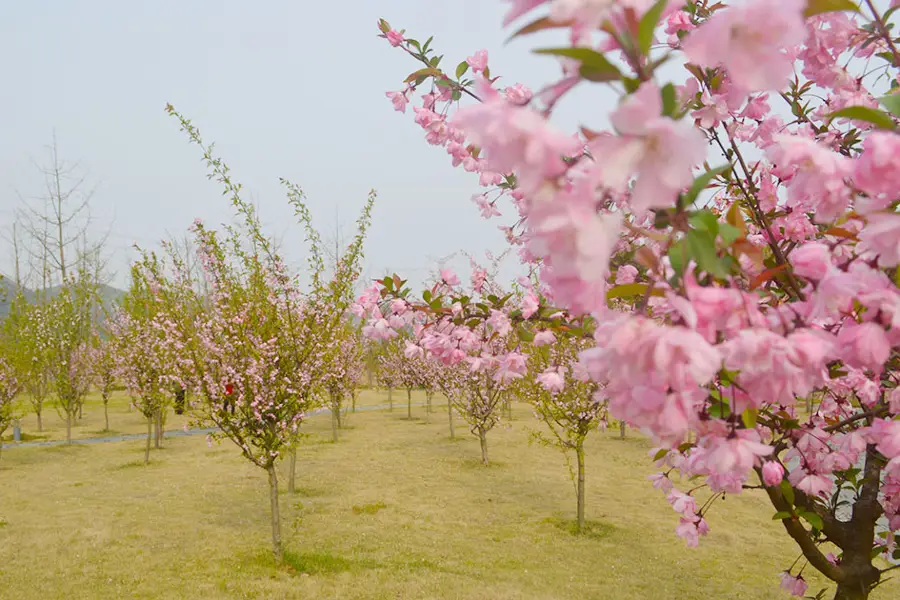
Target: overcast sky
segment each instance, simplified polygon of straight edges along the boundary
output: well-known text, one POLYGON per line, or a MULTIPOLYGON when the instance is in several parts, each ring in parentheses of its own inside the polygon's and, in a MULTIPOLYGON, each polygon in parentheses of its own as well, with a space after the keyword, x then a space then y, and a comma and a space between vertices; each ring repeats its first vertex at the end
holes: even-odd
MULTIPOLYGON (((96 230, 111 229, 108 247, 119 285, 125 281, 131 243, 149 246, 168 235, 181 235, 197 216, 214 226, 232 218, 216 184, 207 180, 197 147, 190 145, 163 108, 168 101, 196 123, 208 143, 213 141, 246 189, 245 196, 258 202, 268 231, 283 239, 289 257, 298 265, 303 257, 303 237, 285 201, 277 178, 288 177, 306 190, 313 213, 326 237, 333 233, 337 216, 347 236, 370 187, 379 191, 367 252, 366 273, 375 276, 389 269, 417 278, 425 275, 438 258, 463 250, 477 253, 505 248, 498 220, 484 222, 469 197, 478 190, 474 176, 452 168, 444 151, 427 145, 411 116, 394 112, 384 92, 401 88, 403 78, 414 69, 413 61, 377 37, 376 21, 381 16, 421 41, 432 35, 449 68, 479 48, 488 48, 493 73, 504 75, 508 85, 519 81, 536 87, 558 72, 553 60, 529 54, 535 39, 503 45, 510 32, 500 27, 506 4, 492 0, 347 0, 339 2, 204 0, 31 0, 0 3, 0 228, 7 229, 20 197, 40 196, 42 179, 34 164, 46 162, 46 150, 55 130, 62 159, 79 163, 95 193, 92 201, 96 230)), ((2 242, 2 271, 10 271, 9 245, 2 242)))

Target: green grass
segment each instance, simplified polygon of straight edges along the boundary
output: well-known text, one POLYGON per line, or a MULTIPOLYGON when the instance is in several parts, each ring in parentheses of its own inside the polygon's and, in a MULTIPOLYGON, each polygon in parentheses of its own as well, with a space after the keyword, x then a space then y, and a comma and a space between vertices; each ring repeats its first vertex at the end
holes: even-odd
MULTIPOLYGON (((266 473, 246 462, 230 442, 208 448, 202 436, 169 439, 162 451, 153 450, 149 467, 142 466, 142 440, 76 447, 8 449, 0 463, 0 596, 24 600, 56 598, 351 599, 613 599, 632 600, 788 598, 778 590, 778 574, 798 555, 762 496, 749 494, 718 503, 708 517, 713 532, 691 551, 673 534, 678 517, 647 481, 649 443, 634 435, 618 441, 618 432, 598 433, 587 443, 587 534, 573 534, 574 491, 561 454, 528 442, 528 428, 537 427, 524 406, 514 408, 515 422, 490 433, 491 468, 480 467, 478 440, 449 441, 443 408, 424 426, 424 408, 414 407, 415 423, 408 422, 404 405, 394 411, 351 414, 339 444, 330 443, 330 418, 314 418, 304 427, 310 436, 298 455, 297 495, 281 494, 285 565, 276 569, 271 557, 266 473)), ((876 600, 900 597, 900 588, 892 581, 872 594, 876 600)), ((132 425, 126 408, 110 424, 126 433, 132 425)), ((373 393, 365 399, 375 404, 384 401, 373 393)))

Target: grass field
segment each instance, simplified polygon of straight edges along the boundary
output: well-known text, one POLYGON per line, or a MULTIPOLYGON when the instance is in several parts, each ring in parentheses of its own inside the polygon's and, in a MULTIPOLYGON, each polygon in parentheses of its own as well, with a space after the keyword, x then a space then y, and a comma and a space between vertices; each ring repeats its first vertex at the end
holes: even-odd
MULTIPOLYGON (((660 493, 649 490, 649 443, 634 435, 621 442, 615 432, 595 434, 587 443, 589 534, 573 536, 574 492, 561 454, 529 442, 528 429, 538 427, 525 406, 514 407, 514 422, 489 434, 491 466, 481 466, 477 440, 458 426, 459 441, 450 441, 443 407, 425 424, 423 407, 414 407, 414 421, 406 420, 405 397, 395 394, 396 410, 351 414, 339 444, 332 444, 329 417, 313 417, 305 427, 311 435, 298 453, 298 494, 281 493, 282 515, 288 566, 275 568, 271 560, 266 473, 246 462, 229 442, 208 448, 203 436, 172 438, 143 465, 143 441, 4 450, 0 465, 0 597, 6 599, 104 598, 405 599, 768 599, 788 596, 778 590, 778 575, 797 555, 778 523, 769 520, 773 511, 759 496, 747 495, 719 503, 708 519, 713 530, 698 549, 688 549, 673 533, 677 518, 660 493)), ((111 411, 112 428, 119 433, 143 433, 146 424, 118 398, 111 411)), ((98 435, 103 423, 102 409, 91 402, 76 436, 98 435)), ((55 414, 47 414, 48 438, 64 438, 64 428, 55 414)), ((871 597, 885 600, 900 597, 900 588, 892 580, 871 597)), ((361 404, 386 403, 386 397, 367 392, 361 404)), ((182 419, 170 417, 168 428, 181 428, 182 419)))

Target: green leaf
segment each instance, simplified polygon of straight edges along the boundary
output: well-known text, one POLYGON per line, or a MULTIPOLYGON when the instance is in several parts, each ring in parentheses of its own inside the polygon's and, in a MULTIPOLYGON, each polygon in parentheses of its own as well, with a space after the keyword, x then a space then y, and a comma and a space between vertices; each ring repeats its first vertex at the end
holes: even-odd
POLYGON ((879 100, 884 107, 893 115, 900 117, 900 93, 896 93, 880 97, 879 100))
POLYGON ((695 229, 707 231, 714 237, 718 234, 719 228, 718 218, 713 212, 708 209, 704 209, 694 212, 689 218, 689 222, 695 229))
POLYGON ((641 83, 639 79, 627 77, 623 77, 622 82, 624 86, 626 92, 630 94, 634 92, 639 88, 641 83))
POLYGON ((469 67, 468 61, 462 61, 457 65, 455 73, 457 79, 461 78, 467 71, 469 67))
POLYGON ((643 55, 647 55, 652 45, 654 32, 663 11, 668 3, 668 0, 657 0, 657 2, 645 12, 639 21, 637 39, 638 37, 638 48, 643 55))
POLYGON ((824 524, 822 518, 817 514, 813 512, 805 511, 800 512, 800 517, 808 522, 816 529, 820 531, 824 528, 824 524))
POLYGON ((528 343, 534 340, 535 336, 533 332, 524 327, 520 325, 517 331, 519 338, 524 342, 528 343))
POLYGON ((432 299, 432 294, 430 290, 425 290, 422 295, 423 299, 426 303, 430 303, 432 299))
POLYGON ((719 223, 719 236, 727 246, 729 246, 743 235, 743 232, 738 228, 728 223, 719 223))
POLYGON ((833 120, 837 118, 844 118, 871 123, 882 129, 894 129, 895 125, 893 120, 888 113, 880 110, 861 106, 851 106, 828 114, 829 120, 833 120))
POLYGON ((695 229, 692 229, 687 233, 686 240, 692 256, 701 270, 714 276, 719 278, 723 278, 727 276, 727 272, 723 266, 717 254, 716 249, 715 239, 709 232, 695 229))
POLYGON ((718 401, 711 404, 708 410, 709 415, 714 418, 718 418, 727 419, 731 415, 731 411, 729 406, 727 402, 718 401))
POLYGON ((405 80, 406 83, 420 78, 425 78, 429 76, 437 76, 441 75, 441 71, 435 68, 424 68, 411 73, 405 80))
POLYGON ((743 423, 747 429, 751 429, 755 428, 757 423, 758 411, 755 409, 748 408, 741 415, 743 423))
POLYGON ((731 165, 727 164, 712 169, 697 177, 689 190, 685 195, 683 205, 688 206, 694 203, 699 195, 714 178, 723 173, 731 169, 731 165))
POLYGON ((677 95, 674 85, 672 83, 668 83, 662 88, 661 92, 663 107, 663 116, 674 117, 675 113, 678 108, 677 95))
POLYGON ((785 478, 780 485, 782 494, 789 504, 793 506, 795 501, 795 496, 793 488, 789 482, 785 478))
POLYGON ((680 277, 687 263, 691 259, 690 249, 688 246, 686 239, 682 239, 672 245, 671 245, 667 254, 671 265, 677 276, 680 277))
POLYGON ((653 462, 655 462, 662 459, 663 458, 668 454, 669 450, 664 448, 658 450, 653 459, 653 462))
POLYGON ((637 296, 646 293, 647 288, 647 284, 639 283, 632 283, 615 286, 607 291, 607 299, 637 296))
POLYGON ((806 8, 804 11, 804 17, 808 18, 822 13, 847 10, 859 12, 859 8, 855 3, 850 0, 808 0, 806 8))
POLYGON ((788 511, 778 511, 773 515, 772 520, 779 520, 788 519, 793 517, 792 513, 788 511))
POLYGON ((588 48, 569 48, 553 48, 534 50, 535 53, 540 54, 567 57, 581 62, 580 73, 583 78, 591 81, 602 82, 621 79, 621 74, 616 66, 609 61, 604 55, 588 48))

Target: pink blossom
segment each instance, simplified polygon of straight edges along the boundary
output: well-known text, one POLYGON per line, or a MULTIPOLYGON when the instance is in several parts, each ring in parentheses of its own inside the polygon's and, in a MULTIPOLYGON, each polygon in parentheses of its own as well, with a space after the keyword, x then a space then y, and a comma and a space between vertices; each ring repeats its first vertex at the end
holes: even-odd
POLYGON ((466 61, 471 68, 476 73, 482 72, 487 68, 488 54, 487 50, 482 49, 478 51, 473 55, 468 57, 466 61))
POLYGON ((747 92, 782 89, 792 71, 792 57, 788 50, 802 43, 807 35, 803 13, 806 3, 802 0, 757 0, 753 2, 738 4, 717 12, 707 21, 689 35, 682 45, 688 60, 700 66, 714 68, 720 65, 725 68, 734 84, 747 92))
POLYGON ((799 597, 803 597, 807 590, 808 585, 801 575, 794 577, 788 572, 783 572, 782 574, 780 587, 785 591, 789 592, 792 596, 799 597))
POLYGON ((529 318, 538 311, 539 307, 538 299, 532 292, 524 296, 522 300, 521 307, 522 314, 525 319, 529 318))
POLYGON ((667 208, 673 205, 678 192, 693 182, 692 168, 703 160, 706 153, 706 141, 702 133, 686 120, 677 121, 661 116, 662 105, 660 91, 656 85, 648 82, 628 97, 610 117, 620 136, 601 136, 591 142, 590 149, 595 156, 602 156, 604 160, 596 162, 595 169, 600 181, 613 190, 623 190, 633 174, 637 179, 631 194, 630 205, 636 213, 651 208, 667 208))
POLYGON ((392 46, 396 47, 402 44, 405 40, 402 34, 392 29, 385 34, 387 39, 392 46))
POLYGON ((558 369, 550 368, 537 376, 537 381, 549 392, 554 393, 562 391, 564 387, 564 378, 558 369))
POLYGON ((504 90, 507 100, 511 103, 517 105, 523 105, 528 103, 533 96, 533 92, 521 83, 516 83, 515 85, 506 87, 504 90))
POLYGON ((508 25, 515 20, 539 6, 546 3, 551 0, 504 0, 512 4, 503 21, 503 25, 508 25))
POLYGON ((632 265, 623 265, 617 269, 615 283, 618 285, 633 283, 635 281, 639 271, 632 265))
POLYGON ((778 485, 781 483, 784 477, 784 469, 779 462, 772 461, 766 461, 762 468, 762 478, 765 485, 770 487, 778 485))
POLYGON ((460 284, 460 281, 457 275, 450 269, 441 268, 440 271, 440 277, 443 282, 444 283, 449 286, 456 286, 460 284))
POLYGON ((844 180, 851 175, 852 167, 851 160, 811 140, 792 135, 779 135, 774 138, 774 145, 767 149, 768 156, 789 181, 787 206, 807 212, 812 212, 817 223, 828 223, 837 218, 848 206, 850 199, 850 192, 844 180))
POLYGON ((552 344, 556 341, 556 337, 552 331, 548 330, 542 330, 535 334, 532 344, 535 346, 542 346, 552 344))
POLYGON ((408 102, 406 95, 402 92, 394 92, 392 91, 385 94, 392 102, 394 109, 402 113, 405 113, 408 102))
POLYGON ((868 195, 868 199, 861 202, 867 211, 885 208, 891 202, 896 199, 897 190, 900 189, 900 137, 896 133, 877 131, 868 135, 863 142, 863 151, 855 162, 853 176, 854 184, 868 195))
POLYGON ((545 117, 530 108, 513 105, 488 83, 480 79, 477 84, 477 91, 484 102, 459 109, 452 121, 453 125, 466 133, 470 140, 483 149, 488 170, 500 173, 518 172, 522 189, 536 189, 544 180, 557 177, 567 170, 563 157, 580 154, 581 148, 575 139, 551 128, 545 117))
POLYGON ((835 269, 831 257, 831 252, 828 246, 820 242, 811 242, 798 247, 791 252, 790 257, 794 272, 801 277, 815 281, 823 279, 827 273, 835 269))
POLYGON ((869 216, 869 222, 858 234, 862 249, 877 254, 879 267, 885 268, 894 267, 900 264, 900 215, 893 213, 876 213, 869 216))
POLYGON ((840 348, 841 357, 847 364, 853 367, 874 370, 877 374, 881 372, 883 364, 890 357, 891 347, 883 327, 873 322, 861 323, 850 321, 844 323, 837 337, 840 348))

